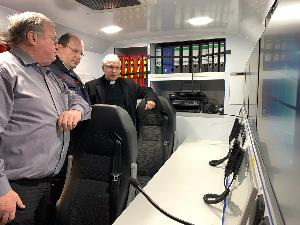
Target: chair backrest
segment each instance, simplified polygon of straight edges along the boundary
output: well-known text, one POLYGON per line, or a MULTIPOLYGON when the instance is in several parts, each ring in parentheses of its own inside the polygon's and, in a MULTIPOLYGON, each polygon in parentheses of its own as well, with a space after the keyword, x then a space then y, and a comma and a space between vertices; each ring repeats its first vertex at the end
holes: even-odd
POLYGON ((151 110, 145 110, 146 101, 145 99, 141 101, 137 108, 137 119, 138 141, 138 150, 137 163, 138 167, 137 172, 137 177, 139 182, 141 186, 145 186, 146 184, 160 168, 173 152, 176 126, 176 122, 175 112, 172 107, 168 100, 160 96, 155 108, 151 110))
POLYGON ((166 129, 166 140, 168 140, 169 141, 168 146, 169 158, 175 149, 176 128, 176 112, 173 107, 173 106, 169 101, 169 100, 161 96, 159 96, 159 99, 163 109, 164 117, 165 124, 164 125, 166 129))
POLYGON ((92 108, 92 119, 81 123, 73 134, 72 141, 75 149, 70 181, 59 206, 57 216, 57 225, 78 225, 97 224, 106 225, 111 224, 121 213, 125 209, 127 201, 131 168, 131 164, 136 163, 137 151, 137 135, 136 130, 130 117, 126 111, 120 107, 109 105, 94 105, 92 108))

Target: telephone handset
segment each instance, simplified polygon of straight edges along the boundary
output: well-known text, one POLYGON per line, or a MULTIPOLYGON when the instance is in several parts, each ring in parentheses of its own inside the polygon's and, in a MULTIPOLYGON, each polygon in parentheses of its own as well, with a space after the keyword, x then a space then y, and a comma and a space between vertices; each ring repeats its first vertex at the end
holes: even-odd
POLYGON ((225 168, 225 177, 231 176, 230 175, 232 172, 234 177, 235 176, 237 175, 242 162, 244 156, 244 152, 240 147, 239 141, 236 140, 234 143, 234 145, 232 148, 231 153, 228 160, 227 164, 225 168))
MULTIPOLYGON (((225 168, 224 177, 224 184, 225 190, 222 194, 218 195, 219 194, 214 194, 208 193, 210 194, 205 194, 203 197, 204 202, 208 204, 216 204, 224 200, 228 195, 230 191, 230 187, 233 182, 238 174, 239 170, 240 167, 244 157, 244 152, 242 148, 240 146, 240 142, 236 139, 232 140, 234 141, 233 145, 230 149, 228 155, 228 160, 227 164, 225 168), (232 173, 232 179, 229 184, 227 188, 225 181, 232 173)), ((219 164, 225 161, 223 157, 222 162, 219 163, 219 164)), ((214 160, 216 162, 220 160, 214 160)), ((213 166, 218 165, 218 164, 213 164, 215 165, 213 166)))
POLYGON ((237 117, 234 122, 234 123, 233 127, 229 136, 229 141, 230 147, 227 155, 221 159, 217 160, 213 160, 209 161, 209 165, 212 166, 216 166, 222 163, 229 158, 230 154, 231 154, 232 148, 231 146, 233 145, 235 139, 238 139, 239 134, 240 134, 243 129, 243 127, 239 121, 239 120, 237 117))
POLYGON ((238 137, 239 134, 241 130, 241 125, 242 127, 241 123, 240 123, 238 118, 235 118, 234 124, 230 134, 229 137, 229 145, 233 139, 238 137))

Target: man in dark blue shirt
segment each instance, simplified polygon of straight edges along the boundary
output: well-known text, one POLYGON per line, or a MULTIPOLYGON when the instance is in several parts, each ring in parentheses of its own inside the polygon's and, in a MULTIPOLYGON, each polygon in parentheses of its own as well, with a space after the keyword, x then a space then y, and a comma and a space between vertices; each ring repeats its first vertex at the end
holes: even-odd
MULTIPOLYGON (((49 66, 53 74, 54 74, 67 85, 68 89, 73 91, 77 94, 81 96, 86 102, 90 104, 90 100, 88 95, 84 88, 84 84, 82 82, 80 78, 73 70, 77 67, 81 60, 84 54, 84 45, 81 39, 75 35, 70 33, 66 33, 59 38, 56 47, 57 53, 56 60, 49 66)), ((51 200, 54 206, 56 202, 59 198, 61 194, 65 182, 67 167, 67 159, 65 162, 60 172, 52 181, 52 187, 51 200)), ((72 132, 70 144, 68 150, 68 155, 72 155, 75 149, 72 143, 72 132)))
POLYGON ((79 76, 73 71, 77 66, 80 62, 84 54, 84 45, 81 39, 73 34, 67 33, 60 37, 56 46, 57 51, 57 55, 56 59, 50 66, 51 71, 66 84, 69 89, 74 91, 89 103, 90 103, 89 97, 79 76))

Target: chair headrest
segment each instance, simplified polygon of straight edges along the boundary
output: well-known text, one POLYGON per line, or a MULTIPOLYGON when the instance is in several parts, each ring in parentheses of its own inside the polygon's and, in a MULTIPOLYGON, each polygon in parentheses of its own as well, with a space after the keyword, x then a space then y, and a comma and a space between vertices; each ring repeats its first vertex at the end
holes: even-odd
POLYGON ((92 113, 91 118, 92 124, 89 125, 99 130, 106 130, 111 131, 111 130, 115 131, 124 130, 124 132, 130 132, 135 133, 136 131, 135 127, 127 111, 120 107, 119 106, 102 104, 91 105, 92 109, 92 113))

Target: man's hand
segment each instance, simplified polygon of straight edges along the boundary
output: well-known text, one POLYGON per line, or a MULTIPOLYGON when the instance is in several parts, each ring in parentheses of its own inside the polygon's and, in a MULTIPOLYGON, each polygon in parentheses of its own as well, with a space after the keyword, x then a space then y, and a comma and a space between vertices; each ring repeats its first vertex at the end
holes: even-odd
POLYGON ((77 110, 68 110, 70 111, 65 111, 60 114, 58 119, 57 121, 57 125, 60 131, 69 131, 75 128, 78 123, 81 119, 81 112, 77 110))
POLYGON ((15 218, 16 208, 17 207, 23 209, 25 208, 25 206, 22 202, 20 198, 17 193, 12 190, 1 196, 0 197, 0 225, 5 225, 5 224, 10 222, 15 218))
POLYGON ((145 108, 146 109, 144 110, 151 109, 155 108, 156 105, 154 101, 148 100, 150 101, 147 101, 145 108))

